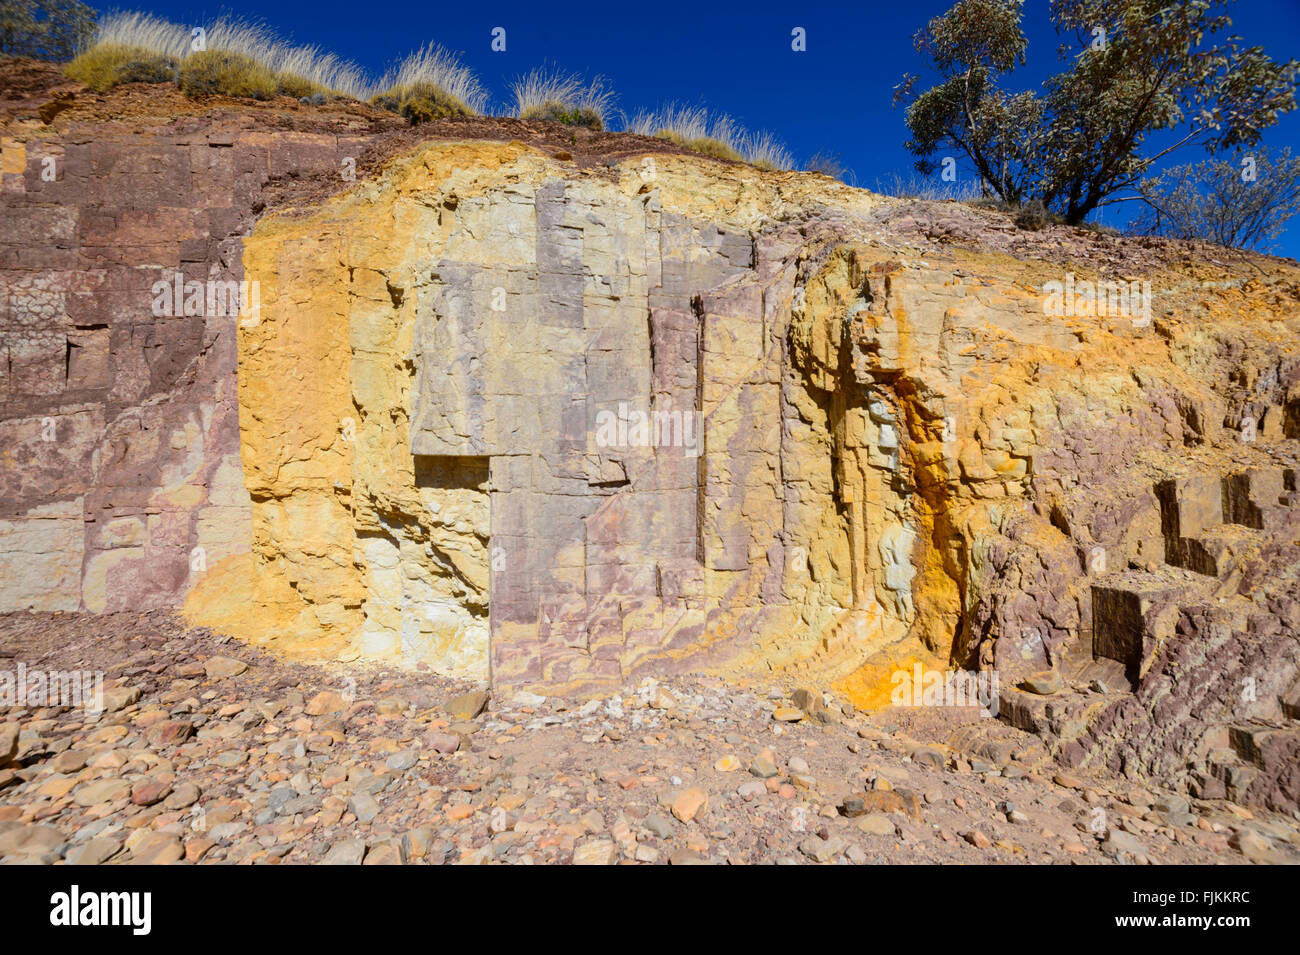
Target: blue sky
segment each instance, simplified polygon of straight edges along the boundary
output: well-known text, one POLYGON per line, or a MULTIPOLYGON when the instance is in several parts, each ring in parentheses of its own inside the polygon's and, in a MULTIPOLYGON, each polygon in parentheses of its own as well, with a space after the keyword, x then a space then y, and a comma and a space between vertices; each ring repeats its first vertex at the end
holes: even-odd
MULTIPOLYGON (((617 105, 629 114, 674 100, 725 111, 747 127, 769 129, 789 146, 800 163, 819 151, 835 154, 863 186, 912 172, 902 111, 892 108, 892 88, 906 71, 919 72, 923 65, 911 45, 916 29, 951 6, 951 0, 842 4, 836 8, 756 0, 738 5, 665 0, 643 3, 581 2, 404 3, 399 0, 370 5, 334 0, 281 0, 269 5, 235 0, 217 5, 160 0, 137 7, 182 23, 202 22, 224 13, 262 20, 289 40, 320 45, 375 72, 430 39, 459 52, 503 106, 507 101, 510 80, 543 63, 607 78, 618 93, 617 105), (490 51, 492 28, 505 27, 508 47, 503 54, 490 51), (807 52, 791 51, 792 28, 806 29, 807 52)), ((1261 44, 1276 59, 1300 58, 1300 0, 1240 0, 1228 6, 1235 28, 1248 45, 1261 44)), ((1035 83, 1058 69, 1058 39, 1048 20, 1048 0, 1026 0, 1024 25, 1030 39, 1024 82, 1035 83)), ((1265 144, 1300 154, 1300 113, 1289 113, 1266 135, 1265 144)), ((1278 252, 1300 259, 1300 221, 1294 220, 1278 252)), ((1200 161, 1204 151, 1191 147, 1170 156, 1171 162, 1200 161)), ((1122 225, 1121 214, 1111 209, 1109 224, 1122 225)))

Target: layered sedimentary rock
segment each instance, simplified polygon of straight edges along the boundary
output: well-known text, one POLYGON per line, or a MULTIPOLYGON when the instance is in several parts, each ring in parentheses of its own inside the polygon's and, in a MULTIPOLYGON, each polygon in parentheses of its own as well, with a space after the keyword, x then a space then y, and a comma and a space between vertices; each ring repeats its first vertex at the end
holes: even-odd
POLYGON ((1276 802, 1295 798, 1280 756, 1265 770, 1247 753, 1296 680, 1292 479, 1297 366, 1296 273, 1286 265, 1261 282, 1216 265, 1151 257, 1137 270, 1108 275, 1091 250, 1042 262, 892 232, 897 209, 814 177, 771 175, 671 157, 584 172, 521 145, 434 143, 393 164, 379 179, 303 215, 264 220, 246 243, 245 270, 263 284, 263 322, 240 340, 244 467, 253 501, 254 557, 234 560, 191 598, 194 617, 319 654, 359 654, 564 691, 687 667, 747 673, 808 669, 854 699, 873 700, 900 660, 924 657, 999 673, 1007 718, 1043 733, 1064 760, 1212 780, 1248 758, 1276 802), (1216 645, 1194 620, 1207 586, 1160 503, 1170 481, 1209 481, 1250 524, 1261 506, 1274 516, 1256 535, 1277 568, 1226 583, 1251 607, 1216 645), (1073 283, 1075 273, 1151 283, 1119 314, 1044 314, 1052 282, 1073 283), (1218 681, 1195 693, 1167 681, 1189 652, 1211 659, 1218 681), (1063 696, 1039 698, 1015 688, 1021 678, 1048 667, 1063 675, 1063 696), (1166 636, 1141 644, 1153 587, 1166 636), (1236 491, 1247 467, 1271 469, 1265 491, 1236 491), (1147 733, 1120 733, 1132 712, 1144 713, 1147 733), (1119 636, 1096 636, 1098 606, 1119 636), (1081 693, 1084 712, 1052 723, 1081 693), (1247 702, 1234 689, 1253 678, 1259 693, 1247 702), (1112 681, 1105 695, 1087 688, 1097 673, 1112 681))
POLYGON ((326 173, 361 144, 338 133, 256 132, 202 117, 118 141, 110 125, 7 128, 4 431, 22 455, 3 471, 4 606, 102 609, 183 604, 189 618, 308 661, 377 661, 566 692, 625 683, 645 674, 706 669, 742 678, 793 672, 864 705, 888 703, 893 675, 916 661, 998 674, 1001 718, 1039 734, 1060 761, 1159 776, 1199 792, 1281 807, 1295 805, 1300 646, 1296 473, 1300 442, 1300 272, 1293 263, 1061 229, 1018 234, 1003 217, 953 204, 898 203, 806 173, 769 173, 686 155, 637 155, 594 166, 519 142, 415 141, 366 179, 272 214, 254 215, 267 178, 326 173), (154 317, 150 297, 166 271, 246 281, 258 294, 255 315, 154 317), (41 181, 42 158, 61 149, 65 180, 41 181), (37 444, 47 417, 60 440, 37 444))
MULTIPOLYGON (((281 631, 378 656, 492 675, 495 681, 571 686, 622 681, 643 670, 699 664, 724 644, 729 656, 769 633, 790 634, 825 625, 849 594, 839 573, 810 584, 807 565, 849 564, 846 539, 835 512, 826 434, 786 432, 786 328, 797 268, 794 237, 759 233, 767 208, 833 194, 864 215, 875 201, 841 187, 791 180, 792 198, 754 171, 712 170, 707 162, 668 157, 584 175, 525 146, 436 144, 398 162, 381 178, 307 216, 267 220, 246 242, 245 272, 262 286, 262 322, 240 338, 245 472, 252 497, 257 571, 230 561, 229 576, 254 581, 264 634, 281 631), (799 458, 818 493, 787 501, 781 476, 784 461, 799 458), (802 550, 803 567, 786 567, 793 548, 802 550)), ((191 600, 200 618, 209 604, 246 620, 248 603, 228 579, 191 600)))
POLYGON ((6 99, 0 220, 0 456, 0 608, 109 611, 177 607, 208 566, 251 547, 248 495, 240 459, 236 383, 236 314, 224 293, 243 278, 241 236, 251 228, 270 182, 289 173, 338 168, 340 155, 356 155, 356 140, 334 134, 256 131, 245 116, 171 116, 147 123, 64 117, 38 103, 29 109, 6 99), (154 285, 174 288, 177 279, 202 286, 199 299, 162 301, 154 285))

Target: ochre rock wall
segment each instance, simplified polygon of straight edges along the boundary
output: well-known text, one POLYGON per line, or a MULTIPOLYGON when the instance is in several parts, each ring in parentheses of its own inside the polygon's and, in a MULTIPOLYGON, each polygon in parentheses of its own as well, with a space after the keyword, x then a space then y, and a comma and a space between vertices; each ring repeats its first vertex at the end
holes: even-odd
POLYGON ((700 664, 723 645, 726 658, 771 636, 807 645, 852 598, 846 525, 836 516, 827 418, 806 429, 788 429, 786 333, 799 245, 789 235, 761 235, 769 210, 830 197, 861 217, 876 204, 867 194, 793 176, 782 186, 758 174, 670 156, 585 175, 522 145, 437 144, 399 161, 379 179, 304 216, 266 219, 246 242, 245 269, 262 289, 261 322, 240 337, 240 394, 245 470, 253 503, 254 557, 227 562, 190 599, 191 616, 311 654, 355 653, 494 678, 559 686, 622 681, 642 670, 700 664), (800 468, 790 486, 809 485, 802 501, 783 493, 785 467, 800 468), (646 435, 636 431, 638 413, 651 423, 646 435))
MULTIPOLYGON (((1249 280, 1226 265, 1151 256, 1135 273, 1153 284, 1151 318, 1043 315, 1044 286, 1067 275, 1132 278, 1089 247, 1015 256, 916 233, 892 204, 811 175, 762 173, 685 157, 654 157, 586 171, 519 144, 432 143, 395 162, 381 176, 313 209, 263 220, 245 243, 245 271, 262 282, 262 322, 240 337, 240 394, 244 468, 253 511, 253 552, 214 572, 190 600, 191 616, 308 656, 365 656, 562 689, 631 679, 636 673, 692 666, 747 672, 810 668, 860 700, 879 699, 880 682, 903 657, 998 669, 1010 683, 1091 642, 1092 586, 1108 572, 1163 566, 1166 549, 1154 487, 1164 477, 1270 461, 1297 393, 1295 270, 1282 265, 1267 282, 1249 280), (607 437, 601 423, 670 410, 700 413, 702 432, 695 449, 607 437), (1244 416, 1258 423, 1259 443, 1240 440, 1244 416)), ((956 227, 979 227, 974 214, 955 210, 956 227)))
POLYGON ((1000 216, 956 204, 892 201, 824 179, 658 152, 594 165, 516 142, 420 140, 353 107, 328 116, 212 110, 168 100, 160 114, 107 120, 91 106, 0 105, 4 232, 0 239, 0 609, 113 611, 183 606, 189 618, 308 661, 372 660, 564 692, 691 668, 742 677, 796 674, 868 707, 889 702, 893 673, 916 662, 993 670, 1002 678, 1001 717, 1040 735, 1061 762, 1154 774, 1203 794, 1280 807, 1295 805, 1299 654, 1300 272, 1293 263, 1058 228, 1019 234, 1000 216), (1052 282, 1149 282, 1150 309, 1138 315, 1044 314, 1052 282), (247 315, 156 308, 156 283, 179 274, 183 282, 249 282, 259 307, 247 315), (395 141, 354 185, 339 181, 340 161, 395 141), (1016 684, 1043 669, 1063 676, 1058 693, 1030 694, 1016 684))
POLYGON ((256 131, 241 117, 183 116, 143 123, 60 119, 52 125, 22 116, 4 122, 0 255, 0 609, 113 611, 177 607, 206 567, 251 547, 249 501, 240 460, 236 384, 236 317, 221 307, 155 308, 156 282, 237 282, 243 278, 241 235, 250 229, 269 181, 292 170, 337 169, 339 155, 357 150, 336 135, 256 131))

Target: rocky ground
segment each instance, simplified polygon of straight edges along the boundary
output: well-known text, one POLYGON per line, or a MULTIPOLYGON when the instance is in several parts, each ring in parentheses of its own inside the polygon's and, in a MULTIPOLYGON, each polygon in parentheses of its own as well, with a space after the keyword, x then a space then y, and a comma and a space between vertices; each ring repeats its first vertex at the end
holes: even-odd
POLYGON ((160 613, 133 615, 11 614, 0 617, 0 670, 103 669, 106 711, 96 718, 64 707, 0 708, 0 853, 7 863, 85 864, 172 863, 672 863, 1234 863, 1300 861, 1300 822, 1219 801, 1192 801, 1119 779, 1063 772, 1044 762, 1037 739, 967 713, 894 709, 865 715, 800 689, 747 690, 708 677, 644 683, 621 696, 574 702, 519 693, 503 700, 423 672, 336 673, 294 665, 160 613))

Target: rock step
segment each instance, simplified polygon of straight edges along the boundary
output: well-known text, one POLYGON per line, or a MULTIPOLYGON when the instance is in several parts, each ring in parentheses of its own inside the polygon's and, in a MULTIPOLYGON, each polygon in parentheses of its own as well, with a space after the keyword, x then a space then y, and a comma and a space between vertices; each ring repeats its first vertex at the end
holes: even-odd
POLYGON ((1124 665, 1127 682, 1135 687, 1162 643, 1174 634, 1181 605, 1207 599, 1214 588, 1212 579, 1181 568, 1166 567, 1154 572, 1130 570, 1108 575, 1092 585, 1093 621, 1093 657, 1117 661, 1124 665))
POLYGON ((1280 697, 1279 701, 1283 716, 1293 720, 1300 720, 1300 679, 1297 679, 1290 689, 1280 697))
POLYGON ((1296 469, 1275 467, 1244 469, 1221 478, 1210 473, 1160 481, 1153 487, 1160 503, 1162 532, 1166 542, 1166 563, 1205 575, 1226 580, 1240 571, 1249 551, 1267 542, 1270 537, 1300 532, 1300 495, 1296 488, 1296 469), (1255 535, 1243 532, 1242 528, 1256 531, 1255 535))
POLYGON ((1280 467, 1272 468, 1250 468, 1227 476, 1223 481, 1223 509, 1225 521, 1267 531, 1285 525, 1295 513, 1289 506, 1281 503, 1284 494, 1294 489, 1294 473, 1280 467))
POLYGON ((1262 531, 1235 524, 1226 524, 1207 531, 1193 538, 1184 538, 1179 542, 1187 561, 1177 565, 1201 574, 1218 579, 1227 585, 1239 580, 1246 561, 1267 539, 1262 531))
POLYGON ((1227 798, 1235 802, 1270 803, 1270 794, 1282 797, 1277 801, 1282 805, 1294 801, 1296 782, 1293 770, 1300 748, 1300 727, 1293 723, 1264 720, 1253 720, 1228 727, 1228 746, 1213 750, 1208 760, 1204 779, 1194 773, 1204 798, 1227 798), (1259 791, 1251 794, 1252 785, 1259 791))

